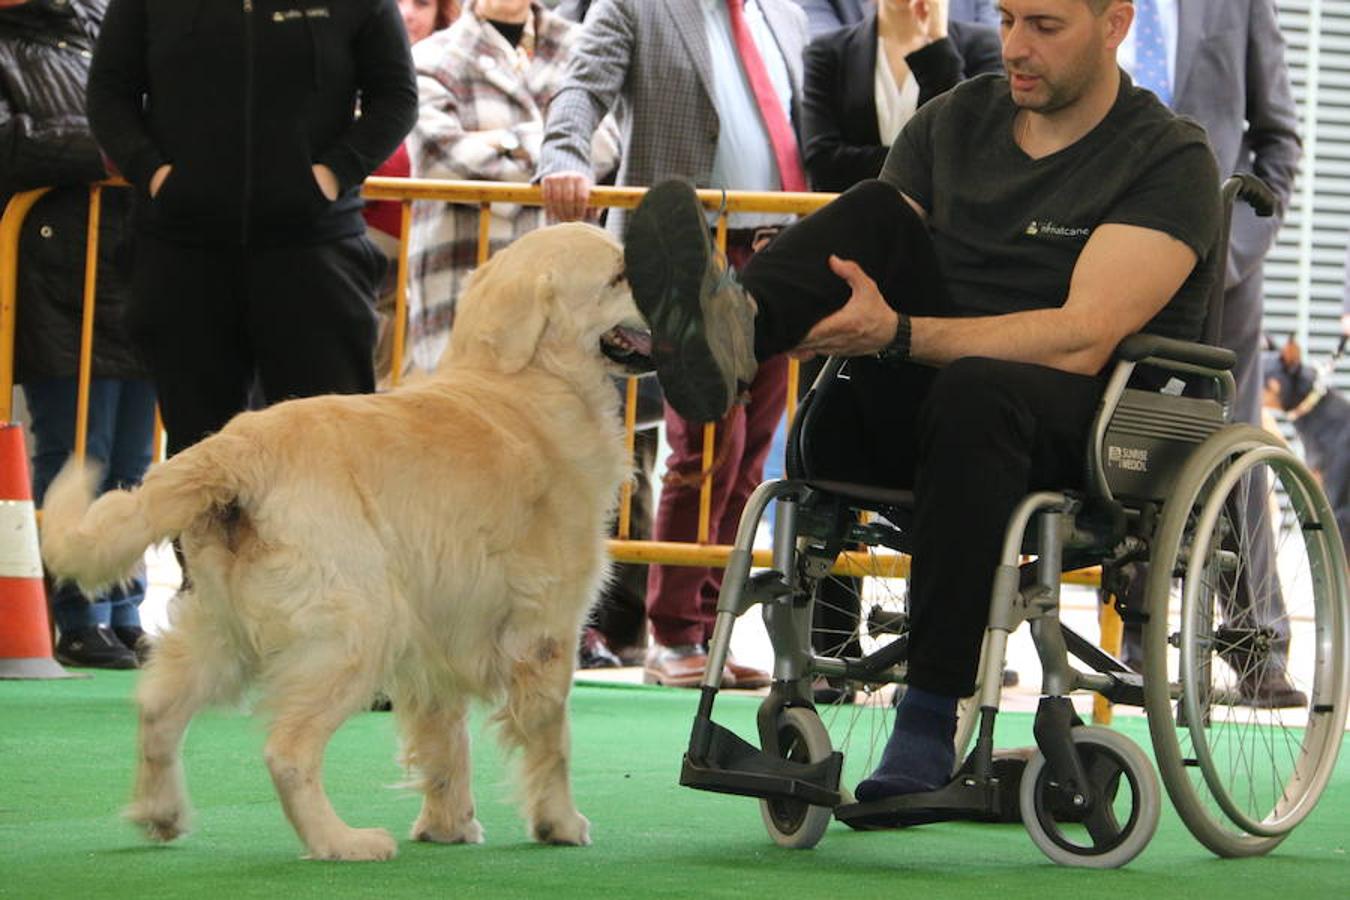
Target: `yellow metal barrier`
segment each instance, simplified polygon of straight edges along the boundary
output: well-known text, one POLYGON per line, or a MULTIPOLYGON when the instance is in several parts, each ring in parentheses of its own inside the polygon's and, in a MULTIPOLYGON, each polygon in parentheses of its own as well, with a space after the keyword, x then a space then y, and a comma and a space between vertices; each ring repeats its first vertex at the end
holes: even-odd
POLYGON ((19 241, 23 221, 33 206, 51 188, 43 188, 13 195, 0 216, 0 421, 9 422, 13 417, 12 403, 17 302, 19 241))
MULTIPOLYGON (((491 206, 494 202, 541 206, 542 192, 534 186, 464 181, 369 178, 362 187, 365 198, 400 202, 401 209, 391 381, 396 386, 401 379, 406 333, 411 205, 413 201, 437 201, 479 205, 478 263, 488 259, 491 206)), ((715 425, 705 426, 697 544, 630 540, 631 483, 624 483, 616 540, 609 541, 610 556, 618 562, 725 567, 731 550, 727 545, 708 545, 715 425)), ((15 194, 0 216, 0 421, 11 420, 20 229, 27 214, 49 188, 15 194)), ((76 455, 83 459, 87 434, 88 396, 91 373, 101 189, 105 186, 125 186, 125 182, 112 181, 90 186, 90 196, 77 412, 76 455)), ((718 212, 715 243, 725 253, 728 213, 761 212, 806 215, 830 201, 834 194, 776 193, 701 190, 698 196, 707 210, 718 212)), ((839 575, 907 576, 909 559, 897 553, 879 556, 848 551, 840 555, 833 570, 839 575)), ((635 207, 646 189, 597 187, 590 196, 593 207, 635 207)), ((631 457, 635 440, 637 380, 628 379, 624 417, 626 446, 631 457)), ((1104 606, 1101 615, 1104 646, 1119 651, 1120 620, 1113 606, 1104 606)), ((790 419, 795 410, 799 373, 796 361, 789 364, 786 413, 790 419)), ((1100 573, 1096 567, 1065 574, 1065 584, 1099 585, 1100 573)), ((1095 721, 1110 722, 1110 706, 1100 699, 1094 710, 1095 721)), ((769 550, 754 553, 755 566, 771 565, 769 550)), ((154 447, 162 447, 160 421, 157 414, 154 447)))
MULTIPOLYGON (((412 203, 419 200, 478 205, 480 213, 478 259, 485 262, 490 249, 488 237, 492 203, 542 205, 542 192, 535 186, 468 181, 369 178, 362 188, 366 199, 393 201, 401 203, 399 254, 397 268, 392 381, 397 385, 402 371, 406 337, 409 240, 412 203)), ((629 541, 631 486, 625 485, 617 539, 610 542, 610 554, 617 561, 724 567, 731 547, 707 544, 715 426, 705 428, 703 471, 698 544, 629 541)), ((0 219, 0 409, 4 420, 11 418, 19 235, 24 217, 48 188, 14 195, 0 219)), ((724 252, 729 213, 758 212, 806 215, 832 200, 833 194, 700 190, 698 196, 707 210, 718 213, 716 241, 724 252)), ((77 446, 82 454, 87 410, 97 258, 97 235, 100 191, 103 186, 124 186, 125 182, 114 181, 92 186, 86 263, 84 320, 81 339, 80 401, 77 446)), ((595 187, 590 202, 595 207, 633 208, 645 192, 643 188, 595 187)), ((635 438, 636 379, 629 380, 625 413, 626 444, 631 452, 635 438)), ((838 574, 862 574, 862 557, 846 552, 835 567, 838 574)), ((1065 575, 1065 583, 1097 585, 1100 575, 1095 568, 1065 575)), ((794 361, 789 367, 788 416, 795 410, 799 369, 794 361)), ((907 561, 897 557, 893 565, 897 578, 907 571, 907 561)), ((767 564, 767 553, 756 556, 757 564, 767 564)))

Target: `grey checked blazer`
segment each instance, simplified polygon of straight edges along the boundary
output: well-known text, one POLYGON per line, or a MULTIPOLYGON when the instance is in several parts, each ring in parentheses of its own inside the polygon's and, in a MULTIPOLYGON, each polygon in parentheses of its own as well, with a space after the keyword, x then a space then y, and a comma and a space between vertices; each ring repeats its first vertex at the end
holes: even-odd
MULTIPOLYGON (((702 0, 600 0, 590 10, 562 86, 550 103, 536 178, 563 171, 590 172, 591 136, 607 111, 613 108, 624 136, 617 184, 644 187, 670 177, 686 177, 701 187, 710 183, 720 124, 711 97, 711 53, 706 40, 702 0)), ((757 0, 788 67, 794 93, 792 104, 794 125, 800 122, 799 106, 802 77, 802 55, 807 39, 806 19, 801 9, 789 0, 757 0)), ((608 219, 610 230, 622 235, 624 215, 615 209, 608 219)))

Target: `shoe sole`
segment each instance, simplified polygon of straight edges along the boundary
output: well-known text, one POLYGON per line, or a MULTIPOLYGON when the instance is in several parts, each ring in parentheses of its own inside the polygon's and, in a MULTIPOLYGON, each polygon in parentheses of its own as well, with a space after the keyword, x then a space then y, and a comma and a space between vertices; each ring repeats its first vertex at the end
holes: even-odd
POLYGON ((667 401, 682 417, 698 423, 721 419, 735 397, 729 396, 726 373, 733 371, 720 362, 708 338, 708 317, 701 290, 713 250, 702 208, 692 187, 685 182, 666 181, 648 190, 631 217, 625 244, 625 269, 634 299, 652 334, 652 361, 667 401))
MULTIPOLYGON (((655 685, 680 688, 701 688, 703 684, 703 674, 681 678, 672 678, 665 675, 659 670, 644 667, 643 676, 643 683, 649 685, 655 685)), ((735 678, 725 673, 718 688, 722 690, 745 687, 736 682, 735 678)))
POLYGON ((702 674, 681 678, 670 678, 657 670, 649 669, 644 669, 643 678, 643 684, 683 688, 697 688, 701 686, 703 678, 702 674))
POLYGON ((87 660, 78 660, 60 653, 54 653, 53 659, 62 665, 74 668, 87 668, 109 670, 133 670, 141 667, 136 659, 127 660, 96 662, 91 662, 87 660))

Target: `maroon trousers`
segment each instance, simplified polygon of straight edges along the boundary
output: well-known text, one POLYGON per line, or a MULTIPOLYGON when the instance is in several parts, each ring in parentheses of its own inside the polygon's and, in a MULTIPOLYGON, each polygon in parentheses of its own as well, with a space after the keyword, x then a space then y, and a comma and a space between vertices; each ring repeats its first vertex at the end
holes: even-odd
MULTIPOLYGON (((746 500, 761 481, 775 428, 784 414, 787 380, 787 357, 779 355, 761 363, 751 388, 749 404, 736 406, 717 424, 710 517, 709 542, 717 544, 732 544, 746 500)), ((648 572, 647 607, 655 642, 664 646, 704 643, 711 637, 723 569, 702 567, 651 565, 648 572)), ((654 540, 692 542, 697 540, 704 433, 704 425, 687 422, 667 406, 664 418, 671 450, 654 528, 654 540)))

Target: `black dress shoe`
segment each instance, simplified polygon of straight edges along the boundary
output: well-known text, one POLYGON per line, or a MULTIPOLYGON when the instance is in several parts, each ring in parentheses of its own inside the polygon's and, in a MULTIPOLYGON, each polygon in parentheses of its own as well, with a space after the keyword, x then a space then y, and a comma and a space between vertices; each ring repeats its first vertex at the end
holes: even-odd
POLYGON ((1239 705, 1260 709, 1279 709, 1305 707, 1309 704, 1307 695, 1293 685, 1286 672, 1267 669, 1246 675, 1239 680, 1239 705))
POLYGON ((61 664, 76 667, 122 670, 138 668, 137 656, 122 643, 108 626, 100 625, 95 627, 75 630, 61 635, 55 647, 55 658, 61 664))
POLYGON ((812 682, 811 689, 814 704, 818 706, 828 706, 840 704, 853 704, 855 700, 855 692, 848 687, 848 683, 844 679, 827 678, 823 676, 817 676, 812 682))
POLYGON ((151 648, 151 642, 148 634, 139 626, 113 626, 113 631, 119 641, 134 653, 140 666, 144 666, 148 660, 151 648))

